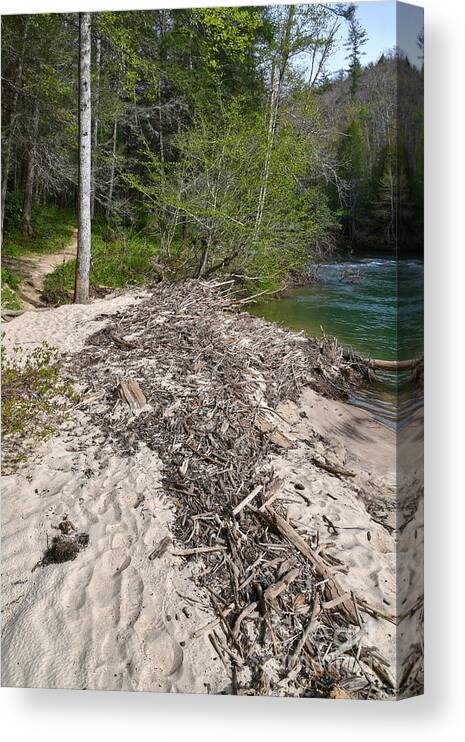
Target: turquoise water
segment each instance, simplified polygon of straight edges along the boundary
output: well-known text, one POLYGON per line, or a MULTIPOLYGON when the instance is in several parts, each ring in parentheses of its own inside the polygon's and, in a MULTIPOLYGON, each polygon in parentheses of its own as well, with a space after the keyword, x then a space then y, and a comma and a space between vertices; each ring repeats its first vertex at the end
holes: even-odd
MULTIPOLYGON (((293 330, 303 330, 311 336, 318 337, 325 335, 335 337, 340 343, 367 357, 386 360, 406 359, 414 357, 423 351, 423 263, 418 260, 396 260, 380 257, 367 257, 361 259, 318 265, 315 283, 308 287, 293 291, 284 297, 255 305, 249 311, 293 330)), ((377 373, 378 382, 363 390, 350 401, 368 410, 384 424, 395 427, 404 422, 421 403, 420 395, 412 386, 399 384, 402 379, 398 374, 377 373)))

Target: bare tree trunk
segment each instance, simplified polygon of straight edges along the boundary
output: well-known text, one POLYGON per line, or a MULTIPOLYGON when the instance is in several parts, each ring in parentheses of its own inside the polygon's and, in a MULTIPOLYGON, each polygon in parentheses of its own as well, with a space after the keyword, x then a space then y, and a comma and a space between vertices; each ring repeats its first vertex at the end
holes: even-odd
POLYGON ((31 237, 33 233, 31 221, 33 200, 35 164, 39 117, 39 110, 38 101, 35 101, 32 119, 32 128, 31 135, 26 154, 26 162, 23 201, 21 225, 21 230, 31 237))
POLYGON ((206 268, 208 260, 209 247, 208 244, 204 247, 203 251, 201 261, 199 266, 195 274, 196 279, 197 278, 201 278, 206 268))
POLYGON ((290 41, 292 28, 296 6, 290 4, 287 8, 287 17, 280 47, 273 62, 272 73, 269 119, 267 141, 262 179, 262 184, 260 188, 254 231, 254 240, 258 235, 262 221, 268 186, 271 159, 274 143, 280 99, 282 83, 287 65, 290 51, 290 41))
POLYGON ((78 195, 78 246, 76 270, 74 299, 75 303, 87 303, 89 299, 89 279, 91 248, 91 75, 91 13, 79 13, 79 172, 78 195))
POLYGON ((23 64, 27 38, 27 31, 28 23, 26 18, 24 25, 22 41, 22 46, 13 87, 13 95, 11 103, 9 119, 8 122, 3 122, 4 131, 8 131, 2 150, 3 157, 2 168, 1 191, 1 215, 0 238, 0 246, 2 243, 5 206, 6 196, 11 158, 12 147, 17 115, 16 114, 19 91, 21 86, 23 64))
POLYGON ((112 203, 115 177, 116 159, 117 131, 117 121, 115 118, 113 129, 112 142, 112 154, 110 176, 108 195, 106 211, 107 218, 110 214, 112 209, 112 203))
POLYGON ((99 121, 98 117, 99 107, 100 85, 101 46, 101 41, 100 37, 97 37, 96 42, 96 75, 95 86, 94 109, 94 113, 92 135, 93 142, 92 143, 93 152, 92 163, 92 180, 91 203, 91 218, 93 218, 95 213, 96 178, 96 164, 98 141, 98 127, 99 121))
MULTIPOLYGON (((339 28, 339 24, 337 21, 333 26, 328 36, 325 40, 321 40, 320 43, 322 46, 320 53, 320 57, 315 74, 313 74, 314 65, 314 61, 312 58, 312 71, 309 79, 310 87, 316 86, 323 68, 328 58, 337 32, 339 28)), ((314 55, 315 51, 316 47, 314 47, 314 55)))
POLYGON ((163 114, 162 107, 163 103, 162 98, 162 71, 166 56, 163 52, 163 40, 165 29, 165 11, 160 9, 160 21, 159 25, 160 43, 160 52, 159 56, 160 66, 160 70, 158 78, 158 94, 159 116, 159 132, 160 154, 160 158, 162 170, 163 170, 165 161, 164 143, 163 124, 163 114))
POLYGON ((268 131, 262 182, 260 189, 256 217, 254 234, 255 239, 258 235, 261 225, 268 184, 271 157, 276 129, 277 117, 280 93, 280 74, 278 65, 274 62, 272 74, 272 85, 270 103, 270 109, 268 131))

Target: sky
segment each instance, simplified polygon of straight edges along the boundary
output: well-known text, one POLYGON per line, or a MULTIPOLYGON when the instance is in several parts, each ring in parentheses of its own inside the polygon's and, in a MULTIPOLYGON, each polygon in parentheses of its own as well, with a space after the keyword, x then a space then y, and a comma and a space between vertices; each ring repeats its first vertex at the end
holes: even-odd
MULTIPOLYGON (((369 1, 355 3, 356 9, 356 16, 362 26, 367 32, 369 40, 363 48, 365 55, 362 59, 362 64, 365 65, 369 62, 376 62, 383 53, 397 45, 401 47, 412 63, 418 64, 418 49, 416 42, 418 34, 422 27, 423 17, 423 9, 416 6, 401 4, 397 4, 397 13, 395 2, 380 2, 369 1)), ((345 58, 348 53, 343 45, 347 35, 347 24, 343 22, 339 34, 339 49, 333 54, 328 66, 328 72, 336 72, 342 68, 346 69, 348 64, 345 58)))

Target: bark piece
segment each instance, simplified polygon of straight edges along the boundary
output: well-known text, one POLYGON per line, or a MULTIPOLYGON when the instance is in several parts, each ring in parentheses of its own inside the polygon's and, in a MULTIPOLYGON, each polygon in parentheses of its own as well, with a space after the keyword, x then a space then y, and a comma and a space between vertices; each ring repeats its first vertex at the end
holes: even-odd
POLYGON ((137 381, 133 379, 124 379, 120 377, 118 380, 118 394, 121 399, 128 404, 129 408, 133 411, 141 410, 146 404, 146 398, 137 381))
POLYGON ((255 425, 258 430, 265 434, 269 435, 270 441, 279 447, 286 449, 295 448, 295 443, 283 433, 275 428, 272 423, 262 416, 257 415, 255 419, 255 425))

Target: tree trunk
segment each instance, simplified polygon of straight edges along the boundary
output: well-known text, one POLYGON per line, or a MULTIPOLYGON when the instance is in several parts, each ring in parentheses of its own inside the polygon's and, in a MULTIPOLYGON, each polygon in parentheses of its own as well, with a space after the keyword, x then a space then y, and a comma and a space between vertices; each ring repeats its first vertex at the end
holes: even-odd
POLYGON ((95 213, 96 180, 96 165, 98 142, 98 127, 99 121, 98 117, 100 88, 100 76, 101 54, 101 42, 100 37, 97 37, 96 42, 96 73, 95 86, 94 109, 94 115, 92 131, 92 146, 93 150, 92 163, 92 180, 91 203, 91 218, 93 218, 95 213))
POLYGON ((75 303, 87 303, 89 299, 89 279, 91 248, 91 75, 91 13, 79 13, 79 169, 78 192, 78 246, 76 270, 74 299, 75 303))
POLYGON ((34 109, 32 117, 32 127, 31 136, 26 153, 26 162, 22 213, 21 228, 23 232, 32 238, 33 232, 31 221, 33 200, 34 179, 35 169, 36 150, 38 130, 39 116, 39 109, 37 100, 34 105, 34 109))
POLYGON ((1 247, 3 236, 3 230, 6 196, 11 157, 12 147, 17 115, 16 116, 18 98, 22 77, 23 63, 27 38, 27 31, 28 23, 26 18, 24 25, 21 52, 20 54, 13 87, 13 94, 8 121, 3 121, 3 130, 7 132, 2 149, 3 158, 2 167, 1 192, 1 215, 0 238, 0 245, 1 247))
POLYGON ((280 99, 282 83, 289 58, 291 33, 295 14, 295 5, 290 5, 287 9, 287 17, 280 47, 273 62, 271 85, 270 108, 267 140, 262 180, 262 184, 260 188, 254 231, 254 238, 255 240, 258 236, 262 221, 268 186, 272 152, 274 143, 280 99))
POLYGON ((201 278, 206 268, 208 260, 209 248, 207 243, 204 248, 202 255, 201 261, 195 275, 196 278, 201 278))
POLYGON ((112 142, 112 154, 110 176, 108 195, 106 211, 107 218, 111 213, 115 177, 116 157, 117 133, 117 121, 115 118, 113 129, 112 142))

